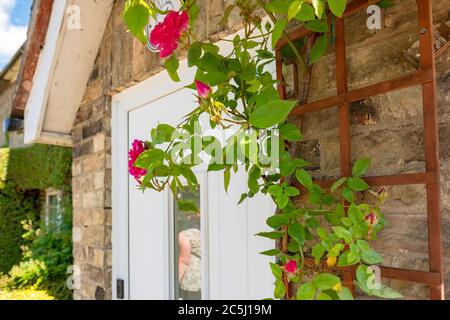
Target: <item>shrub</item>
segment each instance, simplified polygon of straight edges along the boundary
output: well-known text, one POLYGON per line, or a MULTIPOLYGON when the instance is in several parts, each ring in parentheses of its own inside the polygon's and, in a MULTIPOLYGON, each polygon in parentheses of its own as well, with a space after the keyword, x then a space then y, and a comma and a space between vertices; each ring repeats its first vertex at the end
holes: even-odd
POLYGON ((22 258, 21 246, 26 245, 27 241, 22 238, 23 230, 21 225, 21 221, 26 220, 37 221, 39 214, 39 200, 36 194, 32 192, 24 190, 16 186, 8 185, 0 191, 0 272, 7 273, 13 265, 17 264, 22 258))

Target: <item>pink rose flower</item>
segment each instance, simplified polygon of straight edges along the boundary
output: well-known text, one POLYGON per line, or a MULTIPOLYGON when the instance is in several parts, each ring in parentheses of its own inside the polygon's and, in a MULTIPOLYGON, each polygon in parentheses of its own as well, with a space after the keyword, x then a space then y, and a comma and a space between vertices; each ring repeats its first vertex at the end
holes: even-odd
POLYGON ((285 268, 286 272, 291 273, 296 273, 298 268, 298 266, 297 261, 293 260, 289 261, 285 266, 285 268))
POLYGON ((380 196, 384 195, 386 193, 386 189, 383 187, 382 187, 378 190, 377 194, 380 196))
POLYGON ((372 212, 365 217, 366 224, 370 227, 372 227, 378 223, 378 219, 377 218, 373 212, 372 212))
POLYGON ((132 176, 139 182, 139 179, 146 175, 147 174, 147 170, 135 167, 134 164, 140 155, 146 150, 144 141, 135 139, 132 144, 132 147, 129 152, 129 163, 128 161, 129 174, 132 176))
POLYGON ((196 80, 195 82, 198 94, 199 97, 205 99, 211 94, 211 89, 208 85, 203 83, 200 81, 196 80))
POLYGON ((189 23, 189 18, 188 14, 184 11, 179 12, 175 11, 169 11, 163 22, 159 23, 150 34, 150 43, 160 50, 160 57, 163 58, 170 56, 178 47, 178 43, 180 39, 182 33, 188 29, 189 23))

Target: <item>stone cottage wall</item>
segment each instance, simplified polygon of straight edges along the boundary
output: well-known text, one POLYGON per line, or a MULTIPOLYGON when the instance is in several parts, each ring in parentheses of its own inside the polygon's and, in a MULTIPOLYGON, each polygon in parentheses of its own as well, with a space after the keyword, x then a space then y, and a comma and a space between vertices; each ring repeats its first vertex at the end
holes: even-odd
MULTIPOLYGON (((75 291, 75 299, 111 299, 111 109, 110 96, 135 84, 162 70, 162 63, 156 54, 149 52, 126 31, 121 16, 123 1, 116 1, 111 18, 108 24, 92 74, 72 132, 74 146, 73 153, 74 256, 81 273, 81 287, 75 291)), ((386 174, 424 170, 420 89, 414 88, 368 99, 352 106, 352 129, 354 157, 372 156, 374 164, 371 174, 386 174)), ((415 0, 396 1, 397 6, 384 13, 384 31, 369 32, 365 26, 366 15, 362 13, 347 20, 350 86, 354 88, 395 77, 414 70, 402 52, 414 47, 415 39, 413 35, 417 28, 414 11, 415 0)), ((425 195, 423 187, 408 186, 388 189, 391 196, 386 208, 387 218, 391 223, 378 246, 386 257, 386 264, 423 270, 427 268, 426 218, 425 213, 425 195)), ((315 173, 319 176, 336 176, 338 172, 339 156, 338 141, 338 120, 336 110, 328 110, 305 117, 303 129, 306 139, 302 153, 320 169, 315 173)), ((445 264, 449 265, 450 185, 450 112, 449 108, 450 100, 450 58, 448 53, 439 61, 439 106, 441 130, 441 155, 443 162, 443 220, 445 264)), ((318 64, 314 74, 311 101, 335 94, 334 67, 334 55, 329 55, 318 64)), ((198 25, 198 37, 202 39, 216 34, 218 21, 229 1, 217 0, 200 0, 201 13, 198 25)), ((436 19, 448 19, 450 0, 434 0, 436 19)), ((427 290, 412 290, 403 283, 393 284, 405 292, 408 298, 426 297, 427 290)), ((232 21, 237 22, 239 17, 233 16, 232 21)), ((231 23, 238 29, 237 23, 231 23)))

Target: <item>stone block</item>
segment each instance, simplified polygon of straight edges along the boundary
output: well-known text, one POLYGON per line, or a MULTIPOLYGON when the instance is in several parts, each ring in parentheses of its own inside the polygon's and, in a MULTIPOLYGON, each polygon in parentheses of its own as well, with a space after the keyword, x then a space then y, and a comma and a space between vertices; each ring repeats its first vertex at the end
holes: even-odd
POLYGON ((82 135, 83 139, 86 139, 92 137, 98 133, 102 132, 103 128, 103 121, 101 118, 90 123, 83 127, 82 131, 82 135))
POLYGON ((81 236, 82 234, 81 240, 83 245, 89 247, 94 247, 101 248, 109 244, 110 240, 109 239, 107 244, 105 241, 106 227, 104 226, 86 226, 81 229, 81 236))
POLYGON ((95 190, 102 189, 105 187, 105 172, 104 170, 100 170, 92 175, 93 179, 93 186, 95 190))
POLYGON ((101 191, 97 191, 87 192, 83 194, 83 208, 88 208, 92 209, 99 208, 103 208, 104 206, 104 192, 102 189, 101 191))
POLYGON ((88 155, 82 162, 82 168, 83 172, 88 172, 97 170, 105 168, 105 161, 106 157, 105 153, 101 152, 100 153, 92 154, 88 155))
POLYGON ((104 134, 98 134, 93 137, 93 152, 97 152, 105 150, 106 144, 106 139, 104 134))

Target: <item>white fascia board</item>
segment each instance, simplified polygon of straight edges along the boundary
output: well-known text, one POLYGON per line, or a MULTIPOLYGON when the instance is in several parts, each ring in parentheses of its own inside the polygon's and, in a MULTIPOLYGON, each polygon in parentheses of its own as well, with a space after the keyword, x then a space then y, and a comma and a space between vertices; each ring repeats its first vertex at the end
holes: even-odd
POLYGON ((25 143, 33 143, 33 142, 68 146, 72 144, 71 133, 78 109, 82 101, 103 36, 115 1, 109 0, 88 1, 84 0, 58 0, 54 2, 46 39, 45 46, 41 53, 33 81, 33 85, 25 112, 25 143), (78 8, 75 12, 80 14, 80 29, 68 28, 73 17, 74 12, 73 8, 78 8))
POLYGON ((38 142, 42 129, 42 123, 44 118, 48 97, 49 84, 52 79, 52 71, 54 67, 59 37, 59 32, 64 19, 66 4, 66 0, 54 1, 44 46, 40 54, 35 74, 33 79, 33 83, 25 110, 25 131, 24 139, 26 144, 38 142))

